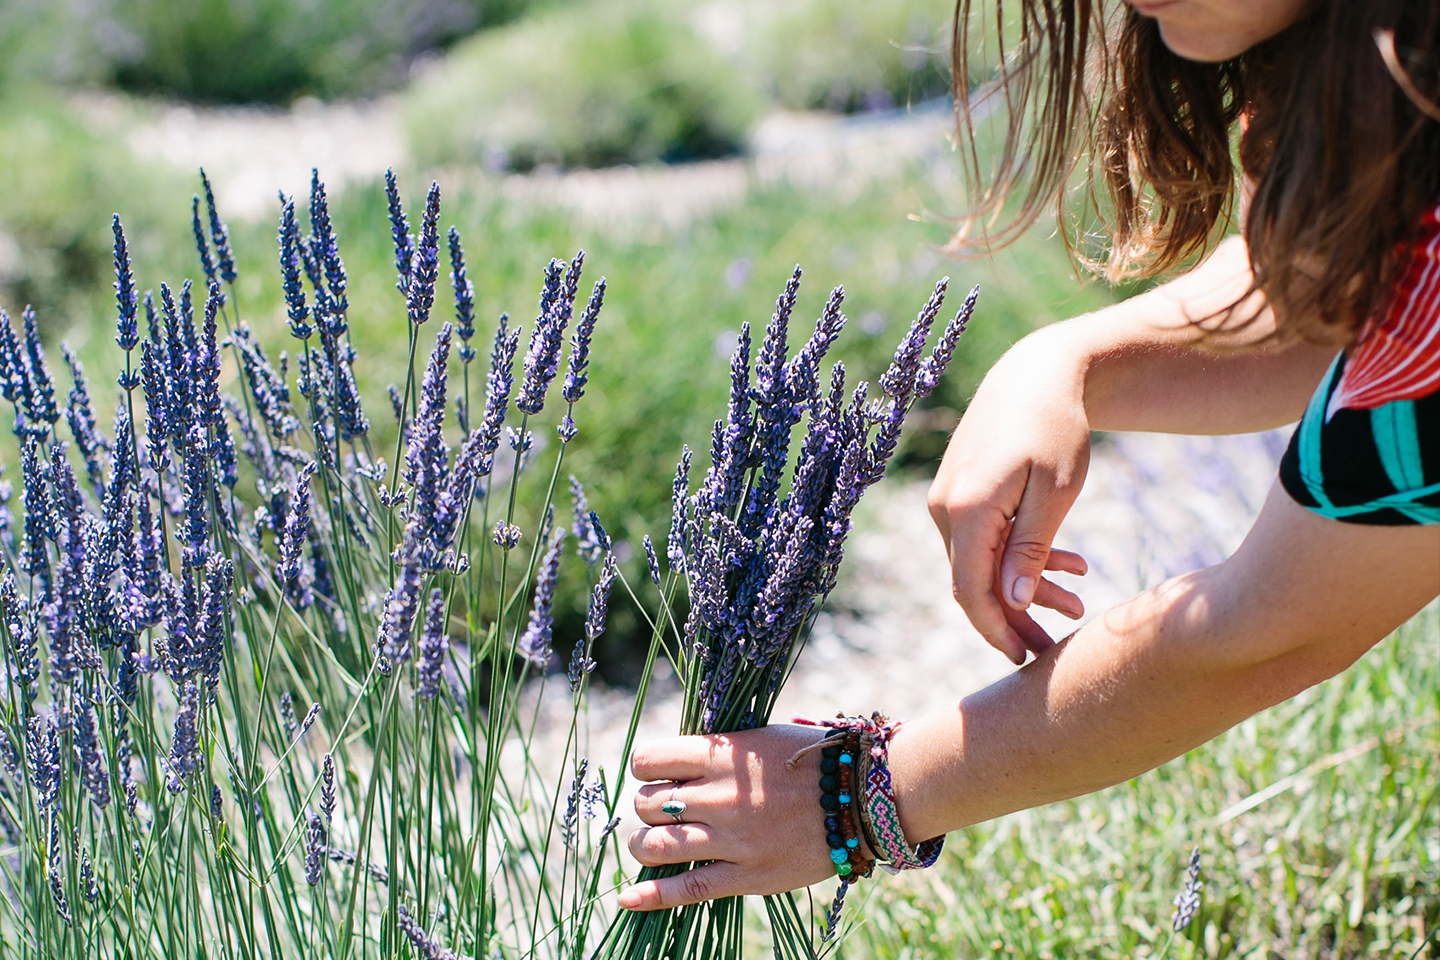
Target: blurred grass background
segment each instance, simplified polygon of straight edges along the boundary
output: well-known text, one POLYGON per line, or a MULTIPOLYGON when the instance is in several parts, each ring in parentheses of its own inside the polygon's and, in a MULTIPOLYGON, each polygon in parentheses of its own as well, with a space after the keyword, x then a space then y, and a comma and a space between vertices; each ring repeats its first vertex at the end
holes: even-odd
MULTIPOLYGON (((610 278, 591 382, 568 463, 617 540, 664 534, 672 469, 682 441, 703 449, 725 393, 730 336, 744 319, 761 326, 795 263, 806 269, 798 323, 813 320, 832 285, 845 283, 851 324, 835 353, 860 377, 873 378, 939 276, 953 275, 954 305, 972 283, 982 284, 981 304, 953 371, 911 429, 900 462, 916 472, 934 468, 946 436, 985 370, 1007 346, 1036 326, 1110 303, 1119 293, 1078 280, 1060 243, 1040 230, 985 261, 946 262, 946 214, 964 203, 943 163, 909 162, 843 191, 823 182, 752 177, 739 198, 690 217, 609 224, 501 189, 517 171, 551 175, 614 163, 656 164, 746 154, 761 121, 795 111, 886 116, 946 96, 950 6, 942 0, 723 0, 689 6, 642 0, 0 0, 0 304, 13 314, 33 302, 48 344, 67 337, 80 351, 100 406, 113 404, 114 363, 109 214, 123 215, 142 289, 200 276, 189 229, 194 170, 135 154, 133 141, 165 104, 266 104, 281 112, 304 98, 382 98, 397 114, 411 161, 398 172, 412 209, 433 176, 446 188, 444 222, 463 234, 485 337, 500 310, 529 325, 545 261, 587 250, 587 276, 610 278), (84 99, 104 90, 114 120, 98 124, 84 99)), ((939 870, 877 885, 843 957, 1154 957, 1191 843, 1203 848, 1206 905, 1172 957, 1406 957, 1437 917, 1437 627, 1433 610, 1345 675, 1147 777, 1094 797, 1019 815, 955 835, 939 870), (1220 810, 1272 782, 1374 736, 1379 745, 1222 826, 1206 826, 1220 810)), ((403 316, 378 180, 332 189, 332 208, 349 272, 357 370, 381 451, 394 449, 385 385, 404 381, 403 316)), ((272 352, 287 348, 271 218, 227 214, 240 263, 240 311, 272 352)), ((634 612, 619 603, 598 659, 612 682, 629 677, 634 612)), ((577 636, 585 585, 574 583, 561 603, 559 635, 577 636)))

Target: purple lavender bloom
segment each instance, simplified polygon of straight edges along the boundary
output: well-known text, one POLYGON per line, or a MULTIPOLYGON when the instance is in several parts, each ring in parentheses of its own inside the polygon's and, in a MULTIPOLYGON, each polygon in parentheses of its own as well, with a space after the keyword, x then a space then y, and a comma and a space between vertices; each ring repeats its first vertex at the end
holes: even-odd
POLYGON ((193 680, 186 680, 178 691, 178 706, 170 755, 166 764, 169 775, 167 786, 171 793, 178 794, 184 790, 184 780, 198 767, 201 760, 198 726, 198 717, 201 705, 199 684, 193 680))
POLYGON ((879 385, 886 396, 906 403, 913 394, 914 387, 921 363, 921 357, 931 328, 944 300, 949 280, 947 276, 937 283, 934 291, 896 350, 892 363, 879 380, 879 385))
POLYGON ((14 573, 8 570, 0 584, 0 611, 9 638, 10 660, 10 678, 17 683, 27 704, 33 703, 39 676, 39 664, 32 612, 29 601, 19 593, 14 573))
POLYGON ((28 363, 31 393, 28 399, 32 420, 53 426, 59 420, 59 413, 56 405, 52 380, 45 363, 44 353, 38 332, 35 311, 28 305, 22 313, 26 359, 28 363))
POLYGON ((335 768, 333 758, 330 753, 326 753, 322 759, 321 796, 321 812, 327 827, 333 822, 333 817, 336 804, 335 781, 335 768))
POLYGON ((297 475, 290 499, 290 507, 280 540, 279 559, 275 569, 277 578, 283 585, 299 577, 302 552, 309 534, 310 520, 310 497, 309 482, 317 467, 316 461, 309 461, 297 475))
POLYGON ((380 654, 393 665, 405 662, 410 657, 410 643, 419 602, 422 574, 421 564, 411 560, 402 566, 396 582, 389 594, 377 644, 380 654))
POLYGON ((118 314, 116 343, 128 354, 139 342, 137 315, 138 299, 126 239, 119 216, 115 214, 112 218, 112 229, 114 236, 114 247, 113 256, 116 279, 114 284, 118 314))
POLYGON ((24 544, 21 568, 36 578, 40 602, 47 600, 50 592, 51 574, 46 545, 47 540, 57 540, 59 528, 52 506, 49 486, 50 472, 48 463, 42 459, 39 441, 33 435, 24 438, 21 450, 23 486, 22 500, 25 508, 24 544))
POLYGON ((602 277, 594 286, 592 293, 572 336, 571 349, 567 373, 562 390, 562 398, 572 404, 581 399, 588 381, 589 350, 594 331, 603 302, 607 281, 602 277))
POLYGON ((88 902, 93 904, 98 900, 100 893, 95 877, 93 865, 88 851, 82 851, 80 870, 80 875, 83 894, 88 902))
POLYGON ((434 699, 440 690, 444 661, 449 648, 444 597, 440 588, 433 588, 430 595, 417 661, 417 680, 416 693, 419 698, 427 700, 434 699))
POLYGON ((209 248, 208 241, 200 213, 200 197, 197 195, 192 198, 192 229, 196 248, 202 268, 208 282, 213 284, 217 282, 217 266, 209 248))
POLYGON ((260 419, 265 423, 274 438, 283 442, 299 428, 299 420, 295 417, 286 378, 273 367, 259 342, 255 340, 248 327, 240 325, 231 336, 231 341, 238 349, 241 363, 248 385, 250 395, 260 419))
POLYGON ((97 736, 96 723, 92 705, 88 698, 81 696, 74 715, 74 742, 80 768, 82 786, 90 793, 92 801, 101 810, 110 803, 111 799, 108 770, 104 761, 97 736))
POLYGON ((415 248, 393 170, 387 169, 385 176, 387 203, 395 254, 395 264, 398 276, 397 288, 402 295, 406 295, 408 291, 415 248))
POLYGON ((661 578, 658 560, 653 542, 650 536, 647 534, 642 537, 642 542, 646 558, 648 571, 651 579, 656 586, 660 586, 661 578))
POLYGON ((458 230, 452 226, 447 234, 451 265, 450 279, 454 293, 457 333, 462 343, 459 352, 462 362, 467 364, 474 359, 475 351, 469 344, 475 332, 474 319, 474 286, 467 276, 463 248, 458 230))
POLYGON ((339 252, 338 241, 328 211, 328 201, 325 186, 318 176, 318 170, 312 168, 310 211, 312 230, 312 253, 323 268, 329 297, 331 311, 337 316, 343 318, 348 309, 347 288, 348 282, 343 260, 339 252))
POLYGON ((613 554, 607 552, 600 576, 592 591, 587 616, 584 641, 576 644, 568 670, 568 678, 572 692, 578 691, 582 678, 595 670, 596 663, 590 656, 595 642, 604 632, 607 618, 608 602, 614 580, 618 574, 618 564, 613 554))
POLYGON ((819 375, 820 365, 828 351, 838 337, 846 322, 846 318, 841 310, 845 294, 843 286, 837 286, 832 291, 811 337, 796 355, 786 365, 785 376, 791 397, 798 403, 808 402, 818 397, 819 375))
POLYGON ((84 516, 73 472, 58 445, 49 466, 55 494, 54 506, 59 523, 58 560, 55 570, 54 590, 43 610, 50 642, 50 671, 53 684, 70 686, 78 679, 80 670, 88 661, 82 609, 85 583, 85 555, 84 516))
POLYGON ((922 363, 916 378, 914 394, 918 399, 931 394, 952 358, 960 337, 964 332, 975 307, 980 288, 977 284, 970 292, 960 310, 947 326, 934 347, 930 356, 922 363))
POLYGON ((731 383, 726 420, 716 450, 712 450, 712 465, 702 492, 703 508, 730 513, 743 495, 746 472, 750 465, 750 449, 756 426, 756 418, 751 411, 750 368, 751 334, 749 322, 744 322, 730 361, 731 383))
POLYGON ((457 960, 456 953, 441 946, 437 940, 426 934, 422 926, 409 912, 405 904, 400 903, 397 913, 397 924, 411 942, 417 956, 423 960, 457 960))
POLYGON ((58 797, 61 783, 61 751, 59 733, 54 720, 47 716, 32 716, 28 724, 26 752, 31 781, 36 794, 36 806, 40 812, 53 805, 58 797))
POLYGON ((517 525, 500 521, 496 524, 493 534, 493 542, 505 550, 513 549, 520 542, 522 535, 521 528, 517 525))
POLYGON ((214 689, 219 681, 230 617, 230 604, 234 588, 233 562, 215 554, 207 560, 199 621, 195 629, 195 667, 210 689, 214 689))
MULTIPOLYGON (((160 349, 149 339, 142 344, 141 380, 148 415, 146 428, 148 461, 151 469, 160 475, 164 474, 169 463, 167 452, 169 405, 160 349)), ((147 294, 147 304, 151 301, 147 294)))
POLYGON ((214 244, 220 276, 225 282, 233 285, 237 278, 234 258, 227 227, 219 216, 211 184, 202 167, 200 174, 207 210, 211 238, 214 244))
POLYGON ((685 553, 685 536, 687 512, 688 479, 692 456, 689 446, 683 446, 682 455, 672 486, 672 520, 667 542, 667 558, 672 570, 683 569, 685 553))
POLYGON ((209 501, 211 489, 208 465, 209 445, 204 426, 197 423, 192 427, 187 440, 183 470, 185 525, 175 533, 184 545, 184 556, 187 563, 196 568, 203 566, 210 553, 210 520, 209 501))
POLYGON ((313 331, 311 326, 306 322, 310 316, 303 287, 301 273, 300 237, 293 200, 287 200, 282 194, 280 198, 282 204, 281 219, 278 236, 283 287, 292 334, 298 340, 307 340, 313 331))
POLYGON ((308 822, 306 834, 306 872, 305 876, 307 884, 314 887, 322 881, 328 830, 319 814, 311 814, 308 822))
POLYGON ((598 525, 591 522, 592 513, 589 509, 588 502, 582 486, 576 477, 570 475, 570 487, 574 520, 572 530, 575 536, 577 553, 587 565, 592 565, 605 557, 606 549, 601 542, 597 533, 598 525))
POLYGON ((72 387, 69 395, 66 414, 70 429, 85 465, 88 479, 97 499, 103 500, 105 495, 104 466, 101 458, 109 446, 99 431, 82 366, 67 342, 62 342, 62 354, 69 368, 72 378, 72 387))
POLYGON ((538 414, 543 408, 546 392, 558 371, 559 356, 563 340, 564 325, 559 318, 562 295, 562 271, 566 268, 563 260, 553 259, 546 268, 539 309, 523 365, 524 376, 516 403, 517 409, 528 415, 538 414))
POLYGON ((552 654, 553 608, 554 595, 558 579, 560 559, 566 531, 562 529, 557 531, 542 561, 537 577, 533 607, 527 627, 517 644, 517 651, 532 664, 542 669, 547 665, 552 654))
POLYGON ((69 908, 62 881, 55 863, 52 862, 49 869, 48 878, 53 902, 59 919, 68 927, 72 927, 74 923, 74 918, 69 908))
POLYGON ((9 315, 0 306, 0 387, 6 400, 28 410, 29 397, 32 389, 29 382, 28 362, 9 315))
POLYGON ((433 181, 427 195, 419 236, 408 273, 408 283, 406 293, 408 315, 411 323, 418 325, 425 323, 429 318, 434 299, 435 286, 438 276, 438 251, 439 247, 438 222, 440 211, 440 189, 438 183, 433 181))

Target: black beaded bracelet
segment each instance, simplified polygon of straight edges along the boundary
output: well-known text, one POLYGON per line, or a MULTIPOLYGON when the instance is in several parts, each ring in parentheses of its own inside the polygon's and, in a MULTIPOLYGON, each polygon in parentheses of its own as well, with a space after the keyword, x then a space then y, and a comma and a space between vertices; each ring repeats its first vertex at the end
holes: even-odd
POLYGON ((820 802, 824 812, 827 843, 836 873, 847 883, 873 873, 874 861, 865 857, 860 850, 860 837, 853 809, 855 800, 856 766, 860 744, 858 734, 851 730, 825 740, 821 750, 820 802))

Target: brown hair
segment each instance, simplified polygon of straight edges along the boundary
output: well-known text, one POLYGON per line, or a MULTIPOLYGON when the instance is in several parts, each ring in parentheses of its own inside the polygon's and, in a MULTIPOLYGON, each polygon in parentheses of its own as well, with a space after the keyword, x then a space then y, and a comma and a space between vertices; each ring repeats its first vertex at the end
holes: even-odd
POLYGON ((1006 25, 1004 0, 995 3, 991 37, 1019 36, 1009 50, 997 39, 1001 63, 993 85, 972 97, 962 88, 971 68, 972 0, 957 0, 952 52, 964 174, 973 198, 954 245, 1009 243, 1054 204, 1067 245, 1112 280, 1152 276, 1189 263, 1213 248, 1231 221, 1238 180, 1231 136, 1244 117, 1237 166, 1255 185, 1244 229, 1257 286, 1274 306, 1282 328, 1321 341, 1346 342, 1364 319, 1382 307, 1397 267, 1395 249, 1440 197, 1440 4, 1432 0, 1316 0, 1298 23, 1233 59, 1218 63, 1189 62, 1164 46, 1156 21, 1104 0, 1018 0, 1019 22, 1006 25), (1110 242, 1100 257, 1085 258, 1066 193, 1080 158, 1089 159, 1080 217, 1099 217, 1110 242), (975 125, 989 96, 1004 98, 1004 140, 989 170, 975 144, 975 125))

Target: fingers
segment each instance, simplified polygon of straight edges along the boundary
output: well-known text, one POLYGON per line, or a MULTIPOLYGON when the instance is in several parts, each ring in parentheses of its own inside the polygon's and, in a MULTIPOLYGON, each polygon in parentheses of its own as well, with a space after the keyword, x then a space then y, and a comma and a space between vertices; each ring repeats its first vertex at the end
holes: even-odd
POLYGON ((1082 555, 1071 551, 1056 549, 1052 548, 1046 563, 1045 569, 1049 571, 1057 571, 1079 576, 1083 576, 1088 573, 1088 563, 1082 555))
POLYGON ((672 824, 650 826, 634 831, 628 839, 628 848, 637 861, 646 866, 687 863, 715 859, 724 852, 717 848, 712 830, 708 825, 692 823, 672 824))
MULTIPOLYGON (((1023 610, 1035 601, 1043 573, 1051 563, 1052 541, 1074 498, 1066 489, 1053 484, 1036 483, 1032 479, 1021 500, 1005 542, 999 578, 1001 599, 1013 610, 1023 610)), ((1068 565, 1073 565, 1070 554, 1060 559, 1068 565)))
POLYGON ((691 784, 678 784, 671 782, 645 784, 637 790, 634 806, 637 814, 644 823, 654 826, 668 825, 680 822, 701 822, 705 819, 700 814, 700 809, 704 804, 699 795, 701 791, 691 784), (680 821, 662 809, 662 805, 672 800, 683 803, 680 821))
POLYGON ((669 780, 686 781, 701 778, 713 762, 718 745, 713 737, 689 736, 653 741, 636 748, 631 757, 631 771, 636 778, 643 781, 669 780))
POLYGON ((627 910, 650 911, 686 905, 739 894, 745 892, 738 882, 739 870, 733 863, 715 862, 685 872, 675 876, 639 883, 621 892, 618 899, 619 905, 627 910))
POLYGON ((1028 644, 1012 625, 1009 609, 998 600, 995 593, 996 571, 995 554, 978 546, 988 541, 999 546, 1003 533, 994 532, 984 539, 964 529, 953 528, 957 534, 949 542, 954 596, 977 631, 993 646, 1018 665, 1024 662, 1028 644))
POLYGON ((1042 579, 1037 587, 1033 603, 1039 606, 1054 610, 1071 619, 1077 620, 1084 616, 1084 605, 1078 596, 1048 580, 1042 579))

